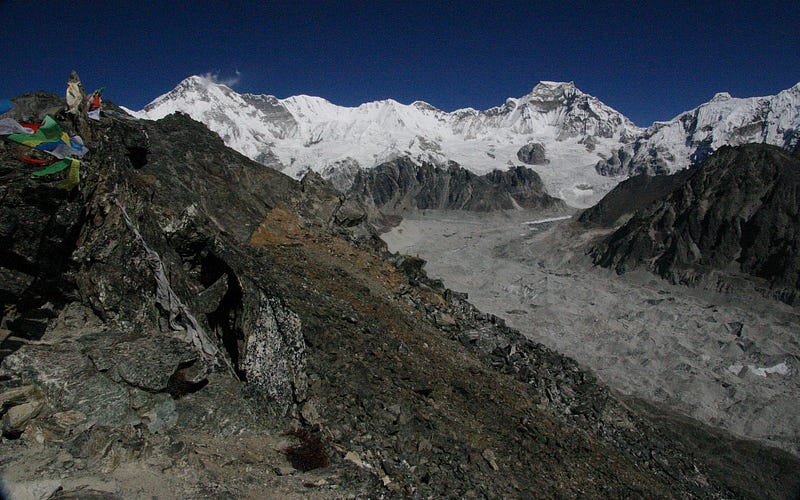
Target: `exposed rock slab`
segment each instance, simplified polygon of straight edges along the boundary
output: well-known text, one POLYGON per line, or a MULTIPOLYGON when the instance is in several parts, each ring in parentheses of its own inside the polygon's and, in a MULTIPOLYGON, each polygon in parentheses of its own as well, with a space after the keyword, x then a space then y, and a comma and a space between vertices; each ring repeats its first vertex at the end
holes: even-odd
POLYGON ((545 146, 541 143, 528 143, 520 148, 517 153, 517 158, 522 162, 529 165, 540 165, 550 163, 546 156, 545 146))

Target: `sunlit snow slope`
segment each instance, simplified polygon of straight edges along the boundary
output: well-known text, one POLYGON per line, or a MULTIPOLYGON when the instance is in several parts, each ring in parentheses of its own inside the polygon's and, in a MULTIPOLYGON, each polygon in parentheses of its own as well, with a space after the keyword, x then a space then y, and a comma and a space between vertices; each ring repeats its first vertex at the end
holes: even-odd
POLYGON ((591 204, 616 184, 616 180, 597 175, 593 167, 602 158, 639 135, 640 129, 618 112, 579 90, 571 83, 541 82, 525 97, 508 100, 501 106, 482 111, 467 108, 448 113, 420 101, 407 105, 391 100, 371 102, 352 108, 338 106, 321 98, 302 95, 281 99, 266 95, 239 94, 227 87, 194 75, 180 83, 175 89, 153 101, 137 114, 142 117, 157 119, 176 111, 187 113, 219 134, 229 146, 256 160, 298 177, 309 168, 329 176, 342 169, 369 168, 401 156, 442 164, 453 161, 478 174, 522 164, 516 153, 529 142, 543 144, 547 163, 531 166, 540 173, 550 193, 580 207, 591 204))
POLYGON ((596 98, 580 91, 572 82, 540 82, 527 96, 507 99, 503 105, 483 111, 467 108, 448 113, 421 101, 405 105, 390 99, 349 107, 338 106, 322 98, 302 95, 279 99, 270 95, 237 94, 231 88, 194 75, 135 114, 154 120, 179 110, 202 122, 222 137, 226 144, 253 159, 297 177, 311 168, 345 186, 357 168, 370 168, 401 156, 443 165, 453 161, 478 174, 525 163, 518 153, 523 146, 537 144, 544 148, 544 158, 524 159, 540 174, 549 193, 578 208, 592 205, 640 164, 656 161, 667 162, 666 171, 688 166, 688 159, 699 150, 702 154, 735 140, 745 143, 751 139, 782 145, 798 127, 798 85, 772 98, 733 99, 721 94, 712 101, 669 122, 658 122, 646 130, 635 126, 631 121, 596 98), (770 132, 766 133, 755 129, 760 116, 770 132))
POLYGON ((747 143, 765 143, 793 150, 798 148, 800 137, 800 82, 794 86, 773 96, 742 98, 733 98, 727 93, 717 93, 712 100, 665 122, 657 122, 645 130, 637 140, 622 147, 607 160, 599 162, 597 166, 598 171, 610 175, 645 173, 670 173, 687 167, 694 162, 701 161, 723 145, 737 146, 747 143))

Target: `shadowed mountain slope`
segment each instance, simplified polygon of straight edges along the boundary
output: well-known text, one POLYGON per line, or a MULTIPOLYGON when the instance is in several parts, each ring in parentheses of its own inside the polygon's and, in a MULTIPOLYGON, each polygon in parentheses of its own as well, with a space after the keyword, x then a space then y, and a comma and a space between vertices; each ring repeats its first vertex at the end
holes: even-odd
POLYGON ((595 205, 583 211, 578 218, 578 222, 590 227, 612 227, 627 221, 636 211, 654 201, 667 195, 692 175, 692 170, 686 169, 671 175, 659 175, 651 176, 643 173, 627 179, 619 184, 595 205))
MULTIPOLYGON (((642 265, 675 282, 693 283, 716 271, 748 274, 766 280, 775 297, 790 304, 797 303, 800 281, 800 157, 775 146, 752 144, 736 147, 723 147, 710 158, 689 172, 660 180, 669 192, 638 211, 627 223, 591 250, 595 263, 623 272, 642 265)), ((616 214, 627 203, 621 189, 607 202, 608 208, 602 204, 583 216, 590 219, 599 213, 616 214)))
POLYGON ((441 209, 479 211, 505 210, 517 208, 563 209, 567 206, 562 201, 548 195, 538 174, 529 168, 518 166, 503 171, 497 170, 484 175, 477 175, 454 164, 445 169, 428 163, 419 165, 407 157, 379 165, 371 170, 362 170, 357 173, 350 191, 354 197, 387 213, 395 213, 410 209, 441 209))

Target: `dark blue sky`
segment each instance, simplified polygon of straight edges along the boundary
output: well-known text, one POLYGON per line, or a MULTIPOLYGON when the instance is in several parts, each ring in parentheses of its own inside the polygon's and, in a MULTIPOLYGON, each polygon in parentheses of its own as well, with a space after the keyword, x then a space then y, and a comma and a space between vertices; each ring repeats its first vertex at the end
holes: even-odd
POLYGON ((528 93, 539 80, 570 80, 641 125, 671 118, 710 99, 716 92, 726 91, 737 97, 774 94, 800 81, 800 9, 796 1, 720 2, 582 2, 402 1, 322 2, 318 1, 242 2, 170 1, 39 2, 0 0, 0 99, 36 89, 62 93, 70 70, 76 68, 88 90, 105 85, 107 99, 136 110, 192 74, 218 74, 221 81, 236 80, 232 87, 239 92, 267 93, 282 97, 298 94, 317 95, 344 106, 390 97, 406 104, 421 99, 449 112, 460 107, 488 108, 528 93))

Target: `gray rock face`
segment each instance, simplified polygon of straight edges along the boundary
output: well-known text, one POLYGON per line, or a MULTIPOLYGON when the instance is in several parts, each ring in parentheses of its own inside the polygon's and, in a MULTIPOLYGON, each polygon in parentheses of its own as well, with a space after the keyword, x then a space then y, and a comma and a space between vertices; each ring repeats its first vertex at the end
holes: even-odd
POLYGON ((631 154, 623 147, 612 152, 612 155, 608 158, 597 163, 595 167, 596 171, 601 175, 610 176, 617 176, 625 174, 630 171, 631 154))
POLYGON ((286 107, 275 96, 267 95, 243 94, 240 96, 244 101, 262 113, 261 120, 265 123, 277 128, 279 132, 275 134, 277 138, 284 138, 290 136, 296 132, 298 125, 295 119, 286 107))
POLYGON ((578 219, 579 222, 588 226, 601 227, 612 227, 624 219, 633 215, 636 211, 669 194, 676 188, 682 185, 692 174, 692 170, 683 170, 671 175, 659 175, 653 176, 642 174, 627 179, 619 184, 600 201, 594 206, 582 212, 578 219))
POLYGON ((601 160, 595 165, 595 169, 600 175, 611 176, 644 174, 645 175, 664 175, 669 174, 671 170, 666 160, 673 161, 674 157, 665 147, 648 147, 640 143, 636 143, 631 147, 623 147, 613 151, 609 159, 601 160))
POLYGON ((504 172, 494 171, 483 176, 476 175, 456 165, 452 165, 445 169, 426 163, 419 165, 407 158, 402 158, 381 165, 369 171, 363 171, 358 174, 350 191, 351 195, 388 213, 397 212, 407 209, 455 209, 475 211, 485 211, 511 209, 521 206, 527 208, 559 208, 564 206, 563 202, 548 195, 537 173, 525 167, 514 167, 504 172))
POLYGON ((731 268, 769 281, 773 295, 788 303, 796 304, 800 296, 800 253, 796 244, 800 236, 800 159, 777 147, 753 144, 737 147, 724 147, 695 169, 667 182, 669 193, 638 211, 631 220, 591 251, 596 263, 623 272, 643 265, 664 277, 676 282, 694 283, 712 270, 725 271, 731 268))
POLYGON ((324 169, 320 172, 321 176, 334 188, 343 193, 348 192, 357 174, 361 171, 361 167, 355 159, 349 158, 336 161, 324 169))
POLYGON ((166 390, 171 379, 181 366, 189 366, 199 361, 200 356, 190 348, 185 341, 162 335, 154 335, 116 343, 112 346, 92 347, 87 352, 96 369, 109 375, 113 380, 121 380, 128 384, 150 392, 160 392, 166 390))
POLYGON ((252 293, 252 302, 245 304, 242 320, 243 325, 244 343, 239 365, 246 376, 248 382, 278 404, 286 414, 295 403, 305 401, 307 388, 304 353, 305 345, 301 330, 300 318, 274 297, 268 297, 261 292, 252 293))
POLYGON ((524 163, 530 165, 540 165, 549 163, 546 157, 544 144, 539 143, 529 143, 519 149, 517 153, 517 158, 524 163))
POLYGON ((3 360, 2 369, 7 375, 34 383, 41 388, 49 405, 57 411, 73 410, 83 413, 91 422, 114 423, 121 424, 137 420, 130 404, 129 392, 124 385, 116 383, 106 376, 94 369, 89 358, 83 354, 81 346, 74 342, 66 342, 58 346, 25 346, 3 360))
POLYGON ((589 152, 595 151, 598 141, 596 137, 591 135, 588 135, 579 142, 584 144, 585 149, 589 152))
POLYGON ((336 225, 351 228, 364 224, 370 216, 374 216, 365 205, 352 197, 345 195, 323 179, 321 175, 313 171, 309 171, 301 180, 301 187, 305 195, 308 209, 313 211, 330 225, 336 225))

